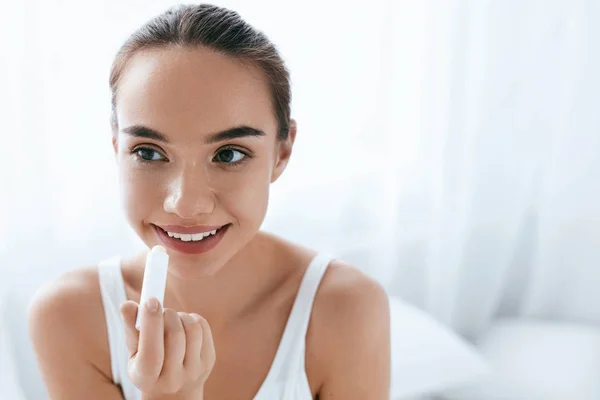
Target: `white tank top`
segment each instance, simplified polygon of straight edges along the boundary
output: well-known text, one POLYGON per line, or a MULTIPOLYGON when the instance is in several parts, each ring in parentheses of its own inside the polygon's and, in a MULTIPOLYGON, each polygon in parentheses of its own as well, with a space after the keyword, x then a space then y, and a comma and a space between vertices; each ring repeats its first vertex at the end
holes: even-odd
MULTIPOLYGON (((305 369, 305 340, 313 303, 318 288, 325 271, 333 257, 326 254, 318 254, 311 262, 306 270, 298 291, 275 356, 266 378, 252 400, 313 400, 305 369)), ((119 310, 120 304, 126 300, 126 292, 121 272, 120 257, 117 256, 99 263, 99 282, 105 313, 108 336, 113 382, 121 388, 125 400, 140 400, 141 394, 130 380, 127 372, 128 354, 124 337, 124 327, 119 310)))

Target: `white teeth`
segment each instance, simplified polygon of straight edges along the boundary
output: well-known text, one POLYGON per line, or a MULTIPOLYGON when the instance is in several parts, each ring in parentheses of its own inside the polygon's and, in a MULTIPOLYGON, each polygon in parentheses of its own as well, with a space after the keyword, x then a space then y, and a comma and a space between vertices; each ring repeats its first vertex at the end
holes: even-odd
POLYGON ((186 242, 191 241, 199 241, 211 235, 215 235, 217 231, 217 230, 207 232, 194 234, 182 234, 174 232, 167 232, 168 236, 176 238, 186 242))
POLYGON ((202 240, 205 237, 203 233, 198 233, 200 234, 195 234, 191 235, 191 240, 196 241, 202 240))

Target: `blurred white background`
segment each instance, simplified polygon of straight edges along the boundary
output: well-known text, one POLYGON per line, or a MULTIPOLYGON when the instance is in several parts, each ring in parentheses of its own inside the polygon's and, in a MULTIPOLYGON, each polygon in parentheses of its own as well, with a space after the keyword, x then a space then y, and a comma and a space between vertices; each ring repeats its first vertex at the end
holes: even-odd
MULTIPOLYGON (((233 10, 271 37, 287 62, 293 81, 293 115, 300 123, 297 144, 289 169, 273 187, 271 205, 264 228, 313 247, 339 254, 383 283, 390 294, 422 310, 467 340, 478 343, 500 319, 550 321, 595 330, 600 322, 600 195, 600 0, 375 0, 359 3, 336 1, 214 1, 233 10)), ((0 291, 5 299, 6 352, 12 359, 31 361, 24 316, 28 300, 39 285, 66 270, 137 250, 140 245, 123 220, 110 141, 108 71, 117 48, 136 27, 176 2, 125 0, 35 0, 6 2, 2 11, 0 64, 1 140, 4 150, 0 160, 0 291)), ((13 371, 29 399, 42 397, 39 387, 26 385, 38 374, 33 368, 6 360, 0 363, 0 378, 13 371)))

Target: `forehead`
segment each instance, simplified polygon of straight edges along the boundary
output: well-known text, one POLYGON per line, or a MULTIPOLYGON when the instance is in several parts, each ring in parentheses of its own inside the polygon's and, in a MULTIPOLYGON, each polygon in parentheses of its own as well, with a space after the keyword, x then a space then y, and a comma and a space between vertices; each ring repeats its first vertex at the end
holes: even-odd
POLYGON ((169 47, 171 48, 146 50, 139 52, 130 59, 122 74, 117 94, 117 117, 121 128, 135 124, 142 124, 170 135, 180 133, 210 133, 235 126, 244 125, 263 130, 268 134, 276 131, 276 122, 266 80, 261 70, 256 67, 203 48, 169 47))

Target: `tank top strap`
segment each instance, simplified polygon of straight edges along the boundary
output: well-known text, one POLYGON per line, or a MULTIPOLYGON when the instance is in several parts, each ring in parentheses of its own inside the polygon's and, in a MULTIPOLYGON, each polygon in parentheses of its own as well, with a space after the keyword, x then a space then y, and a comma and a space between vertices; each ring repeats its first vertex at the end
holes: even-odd
MULTIPOLYGON (((279 348, 272 366, 272 369, 278 374, 283 374, 287 376, 292 376, 301 372, 304 373, 305 367, 306 336, 317 291, 328 266, 335 257, 326 253, 319 253, 311 262, 306 270, 295 299, 279 348)), ((279 376, 280 380, 287 377, 279 376)))
POLYGON ((296 297, 295 304, 298 304, 295 311, 290 316, 291 324, 302 336, 306 336, 316 294, 328 266, 334 258, 333 256, 325 253, 321 253, 314 257, 306 271, 296 297))
POLYGON ((136 400, 140 398, 139 393, 128 377, 127 367, 128 359, 128 351, 126 346, 124 325, 120 313, 120 305, 127 300, 126 292, 123 278, 121 270, 121 258, 117 256, 101 262, 98 266, 99 282, 101 295, 104 308, 110 353, 112 377, 115 384, 120 386, 125 400, 136 400))

